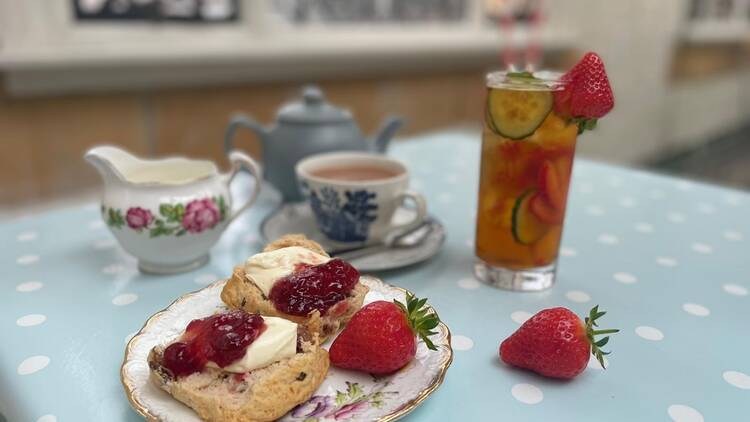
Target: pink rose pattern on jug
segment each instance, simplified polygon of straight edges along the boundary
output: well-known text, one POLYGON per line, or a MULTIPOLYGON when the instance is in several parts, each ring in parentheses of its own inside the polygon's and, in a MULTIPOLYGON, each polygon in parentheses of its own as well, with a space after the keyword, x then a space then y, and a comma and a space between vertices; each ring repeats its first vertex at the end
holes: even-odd
POLYGON ((182 219, 182 227, 189 232, 194 233, 199 233, 206 229, 214 227, 218 222, 221 216, 219 208, 216 204, 213 199, 204 199, 191 201, 187 206, 182 219))
POLYGON ((159 216, 155 217, 150 210, 138 206, 127 208, 124 217, 121 209, 102 207, 101 211, 108 226, 117 229, 123 229, 127 224, 128 228, 138 232, 148 231, 149 237, 170 236, 168 235, 182 236, 188 233, 200 233, 205 230, 212 229, 218 224, 226 220, 227 208, 225 199, 220 196, 211 198, 196 199, 185 204, 160 204, 159 209, 159 216))
POLYGON ((153 215, 149 210, 139 207, 133 207, 127 210, 125 219, 126 219, 128 226, 132 229, 139 230, 149 226, 153 220, 153 215))

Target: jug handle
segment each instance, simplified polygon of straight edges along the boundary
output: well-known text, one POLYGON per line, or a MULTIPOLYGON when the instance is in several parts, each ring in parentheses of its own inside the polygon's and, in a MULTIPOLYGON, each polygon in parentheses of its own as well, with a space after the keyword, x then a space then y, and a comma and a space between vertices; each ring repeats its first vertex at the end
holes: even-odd
POLYGON ((253 119, 243 114, 236 114, 232 116, 225 132, 224 141, 224 151, 228 154, 234 150, 234 137, 236 132, 239 127, 244 127, 253 130, 260 139, 262 147, 266 131, 261 125, 253 119))
POLYGON ((230 211, 230 215, 228 219, 228 224, 231 224, 236 218, 240 214, 249 208, 256 200, 260 191, 262 178, 262 171, 260 165, 248 155, 238 150, 232 150, 227 154, 232 167, 230 172, 224 180, 228 190, 236 175, 242 170, 248 171, 253 177, 255 181, 254 187, 249 199, 240 207, 236 210, 230 211))

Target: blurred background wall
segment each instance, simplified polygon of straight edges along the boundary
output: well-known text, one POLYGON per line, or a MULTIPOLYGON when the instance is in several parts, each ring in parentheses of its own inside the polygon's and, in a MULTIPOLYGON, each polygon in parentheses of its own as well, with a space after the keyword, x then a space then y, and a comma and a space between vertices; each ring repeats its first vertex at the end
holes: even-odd
MULTIPOLYGON (((401 114, 408 122, 400 137, 457 128, 479 134, 483 103, 483 74, 502 66, 500 50, 513 45, 523 52, 530 45, 543 51, 543 66, 565 69, 589 49, 603 56, 616 95, 616 107, 593 134, 582 137, 579 147, 583 156, 606 161, 654 168, 737 186, 750 186, 750 37, 750 0, 505 0, 0 0, 0 213, 90 195, 100 181, 80 157, 92 144, 115 143, 142 155, 183 154, 223 161, 221 141, 226 122, 235 111, 250 114, 264 123, 272 123, 277 107, 298 95, 300 87, 311 81, 321 85, 331 102, 350 108, 365 132, 373 132, 387 114, 401 114), (498 15, 515 17, 513 25, 498 25, 498 15)), ((255 155, 263 154, 250 133, 243 133, 238 143, 255 155)))

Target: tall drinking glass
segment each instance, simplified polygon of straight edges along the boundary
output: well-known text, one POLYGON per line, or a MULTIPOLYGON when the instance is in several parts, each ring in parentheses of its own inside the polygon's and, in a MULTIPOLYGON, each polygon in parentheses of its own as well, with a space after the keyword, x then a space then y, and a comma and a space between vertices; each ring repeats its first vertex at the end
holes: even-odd
POLYGON ((554 283, 558 253, 562 234, 568 190, 578 131, 577 125, 558 116, 554 108, 554 92, 562 89, 564 81, 559 80, 559 74, 541 72, 537 74, 494 72, 486 76, 487 93, 485 119, 483 130, 475 247, 477 258, 475 273, 480 280, 497 287, 520 291, 535 291, 548 288, 554 283))

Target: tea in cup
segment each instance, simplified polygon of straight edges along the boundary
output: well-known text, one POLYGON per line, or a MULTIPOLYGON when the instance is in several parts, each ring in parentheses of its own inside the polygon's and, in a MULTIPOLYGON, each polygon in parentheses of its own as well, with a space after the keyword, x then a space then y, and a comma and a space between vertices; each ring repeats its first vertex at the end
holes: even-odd
POLYGON ((405 165, 398 161, 381 155, 353 152, 335 152, 314 155, 300 161, 296 166, 296 174, 303 194, 308 200, 319 228, 324 235, 334 242, 347 244, 360 243, 365 244, 382 242, 389 236, 407 233, 423 224, 427 215, 425 199, 421 194, 408 190, 409 172, 405 165), (415 214, 410 222, 394 222, 394 214, 408 199, 415 203, 415 214))

